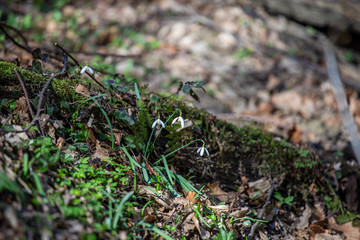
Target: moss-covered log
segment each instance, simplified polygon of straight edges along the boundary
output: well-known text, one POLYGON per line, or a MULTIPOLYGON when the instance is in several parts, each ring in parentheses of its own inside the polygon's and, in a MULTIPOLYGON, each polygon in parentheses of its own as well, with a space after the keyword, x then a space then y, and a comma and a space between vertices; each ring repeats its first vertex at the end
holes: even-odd
MULTIPOLYGON (((291 186, 294 195, 306 192, 307 187, 313 182, 315 178, 320 177, 324 174, 320 168, 319 159, 313 154, 305 150, 301 150, 282 139, 275 137, 259 128, 247 127, 240 128, 226 122, 218 120, 213 116, 203 111, 187 105, 173 96, 167 97, 158 94, 155 102, 149 93, 141 95, 145 108, 139 108, 135 102, 136 97, 130 93, 119 92, 101 102, 107 114, 112 117, 112 128, 117 131, 122 132, 124 136, 134 137, 137 142, 140 138, 145 141, 151 131, 151 123, 159 113, 162 119, 168 118, 176 108, 182 109, 183 117, 191 121, 192 125, 178 132, 172 128, 164 130, 160 137, 153 155, 149 157, 150 162, 158 159, 161 154, 166 154, 195 139, 204 139, 211 154, 205 158, 197 155, 196 151, 199 146, 195 144, 178 152, 169 160, 176 170, 183 175, 191 173, 198 181, 203 183, 215 181, 220 181, 225 188, 241 184, 241 175, 250 180, 256 180, 262 177, 281 177, 292 184, 299 183, 299 188, 291 186), (135 111, 132 124, 117 120, 117 111, 122 108, 126 109, 131 108, 135 111)), ((18 99, 23 93, 14 71, 17 68, 31 93, 31 98, 35 98, 48 77, 32 73, 22 68, 6 62, 0 62, 0 80, 1 86, 0 90, 1 98, 18 99)), ((93 125, 93 131, 95 135, 104 134, 110 136, 108 123, 97 107, 87 109, 87 115, 93 114, 98 124, 93 125)), ((55 79, 50 86, 56 96, 66 97, 73 90, 70 79, 55 79)), ((62 116, 72 117, 71 113, 62 113, 57 117, 62 116)), ((128 144, 125 142, 118 142, 118 144, 128 144)), ((58 103, 57 108, 63 108, 58 103)), ((146 91, 140 89, 142 93, 146 91)))

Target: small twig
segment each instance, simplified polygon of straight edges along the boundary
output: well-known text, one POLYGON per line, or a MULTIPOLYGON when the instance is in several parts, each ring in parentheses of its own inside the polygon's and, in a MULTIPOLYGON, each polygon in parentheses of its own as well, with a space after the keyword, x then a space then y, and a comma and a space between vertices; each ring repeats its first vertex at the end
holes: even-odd
POLYGON ((142 56, 142 54, 130 54, 126 55, 110 53, 93 52, 85 51, 69 51, 72 53, 76 54, 80 54, 92 56, 98 56, 107 57, 122 58, 134 58, 142 56))
POLYGON ((23 49, 29 52, 31 52, 30 48, 28 47, 27 42, 25 38, 18 29, 15 28, 3 22, 0 22, 0 29, 14 44, 23 49), (4 28, 5 27, 9 28, 15 31, 20 37, 24 41, 25 45, 25 46, 17 42, 4 28))
MULTIPOLYGON (((267 198, 265 203, 262 208, 258 216, 259 219, 263 218, 263 215, 264 217, 266 207, 270 204, 270 202, 273 192, 276 188, 277 186, 277 182, 278 182, 276 178, 272 181, 272 185, 268 192, 267 198)), ((256 222, 251 228, 250 234, 248 235, 248 239, 250 240, 254 237, 256 229, 257 229, 260 222, 256 222)))
MULTIPOLYGON (((80 63, 66 50, 61 46, 57 43, 55 43, 55 46, 59 48, 63 51, 63 53, 69 56, 75 63, 78 67, 81 67, 80 63)), ((97 80, 96 79, 96 78, 86 71, 85 73, 89 76, 97 83, 102 87, 104 88, 104 85, 97 80)))
POLYGON ((360 165, 360 141, 357 126, 352 115, 349 110, 347 99, 343 87, 337 65, 335 54, 331 43, 327 40, 325 36, 322 36, 323 49, 325 56, 325 58, 328 74, 332 88, 342 119, 345 128, 349 136, 353 151, 358 162, 360 165))
MULTIPOLYGON (((30 103, 29 96, 27 91, 23 80, 20 74, 16 68, 14 68, 14 70, 18 78, 23 89, 26 100, 31 117, 32 121, 35 117, 35 116, 30 103)), ((43 131, 40 127, 40 125, 38 122, 36 123, 42 136, 44 136, 44 132, 43 131)))
POLYGON ((14 68, 14 70, 19 80, 24 92, 26 99, 26 101, 32 118, 33 120, 35 116, 30 103, 28 93, 25 87, 25 85, 22 78, 17 69, 18 68, 14 68))
POLYGON ((62 71, 52 75, 49 79, 45 84, 39 95, 39 100, 37 108, 37 111, 29 126, 24 129, 20 130, 7 130, 1 129, 1 131, 19 133, 28 131, 31 127, 35 125, 36 121, 39 120, 40 115, 41 111, 42 104, 44 97, 45 92, 48 88, 53 80, 57 77, 63 74, 64 74, 67 69, 67 58, 65 53, 64 56, 64 66, 62 70, 62 71))

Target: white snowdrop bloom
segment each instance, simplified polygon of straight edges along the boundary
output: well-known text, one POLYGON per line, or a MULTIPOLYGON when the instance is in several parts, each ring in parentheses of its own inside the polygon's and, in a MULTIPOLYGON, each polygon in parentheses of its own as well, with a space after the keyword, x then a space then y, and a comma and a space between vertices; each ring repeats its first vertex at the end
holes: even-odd
POLYGON ((207 149, 203 146, 204 147, 199 148, 197 151, 198 154, 199 152, 200 156, 202 156, 204 155, 204 151, 209 157, 209 153, 207 149))
POLYGON ((88 66, 84 66, 86 67, 83 67, 80 73, 82 74, 86 72, 84 71, 88 71, 90 74, 94 74, 94 73, 93 69, 88 66))
POLYGON ((164 128, 165 128, 165 125, 160 119, 159 117, 156 121, 154 121, 153 125, 152 123, 152 128, 153 128, 157 125, 159 124, 160 125, 164 128))
POLYGON ((172 124, 175 124, 176 122, 180 122, 181 126, 181 129, 184 128, 184 119, 180 116, 178 117, 176 117, 172 122, 172 124))

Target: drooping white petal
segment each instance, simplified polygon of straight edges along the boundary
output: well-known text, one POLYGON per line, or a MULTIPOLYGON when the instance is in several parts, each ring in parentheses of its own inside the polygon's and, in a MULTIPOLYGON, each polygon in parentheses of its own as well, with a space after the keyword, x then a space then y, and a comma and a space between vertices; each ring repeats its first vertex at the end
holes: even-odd
POLYGON ((209 156, 209 153, 207 149, 205 147, 204 149, 205 151, 208 156, 209 156))
POLYGON ((176 122, 180 122, 181 126, 181 128, 184 128, 184 119, 180 116, 178 117, 176 117, 172 122, 172 124, 175 124, 176 122))
POLYGON ((204 149, 206 148, 202 147, 200 152, 200 156, 203 156, 204 152, 204 149))
POLYGON ((81 74, 85 73, 86 69, 87 71, 87 66, 83 67, 80 73, 81 74))
POLYGON ((177 117, 172 121, 172 125, 175 124, 179 117, 177 117))
POLYGON ((181 128, 184 128, 184 119, 181 117, 179 117, 180 125, 181 123, 181 128))
POLYGON ((165 128, 165 124, 159 119, 158 119, 155 121, 154 122, 152 125, 152 129, 153 128, 157 125, 159 124, 160 125, 164 128, 165 128))
POLYGON ((208 150, 204 147, 200 147, 197 151, 198 154, 199 152, 200 156, 203 156, 204 155, 204 151, 209 157, 209 153, 208 150))
POLYGON ((88 66, 85 66, 81 71, 80 73, 82 74, 86 72, 84 71, 88 71, 90 74, 94 74, 94 73, 93 69, 88 66))

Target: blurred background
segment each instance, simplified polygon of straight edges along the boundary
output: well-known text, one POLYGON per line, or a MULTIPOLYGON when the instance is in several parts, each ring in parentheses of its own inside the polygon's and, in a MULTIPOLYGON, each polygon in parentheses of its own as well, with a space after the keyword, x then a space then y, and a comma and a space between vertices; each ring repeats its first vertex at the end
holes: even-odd
POLYGON ((335 153, 353 159, 352 151, 344 131, 328 78, 319 36, 324 33, 335 45, 339 69, 345 85, 351 112, 359 127, 360 121, 360 104, 359 100, 360 78, 360 44, 360 2, 347 0, 292 0, 221 1, 215 0, 160 0, 136 1, 132 0, 76 1, 63 0, 41 1, 11 1, 1 0, 0 5, 2 28, 26 49, 18 46, 0 30, 0 60, 13 61, 17 58, 21 65, 31 65, 33 57, 27 49, 41 48, 42 52, 50 54, 50 59, 45 68, 52 69, 61 69, 61 52, 53 46, 56 41, 81 62, 85 62, 95 69, 99 79, 106 79, 122 73, 128 83, 136 81, 142 85, 148 85, 148 90, 176 94, 180 82, 204 81, 206 93, 200 88, 193 88, 198 100, 183 92, 177 93, 194 105, 236 125, 252 124, 259 125, 297 144, 309 146, 324 156, 335 153))

